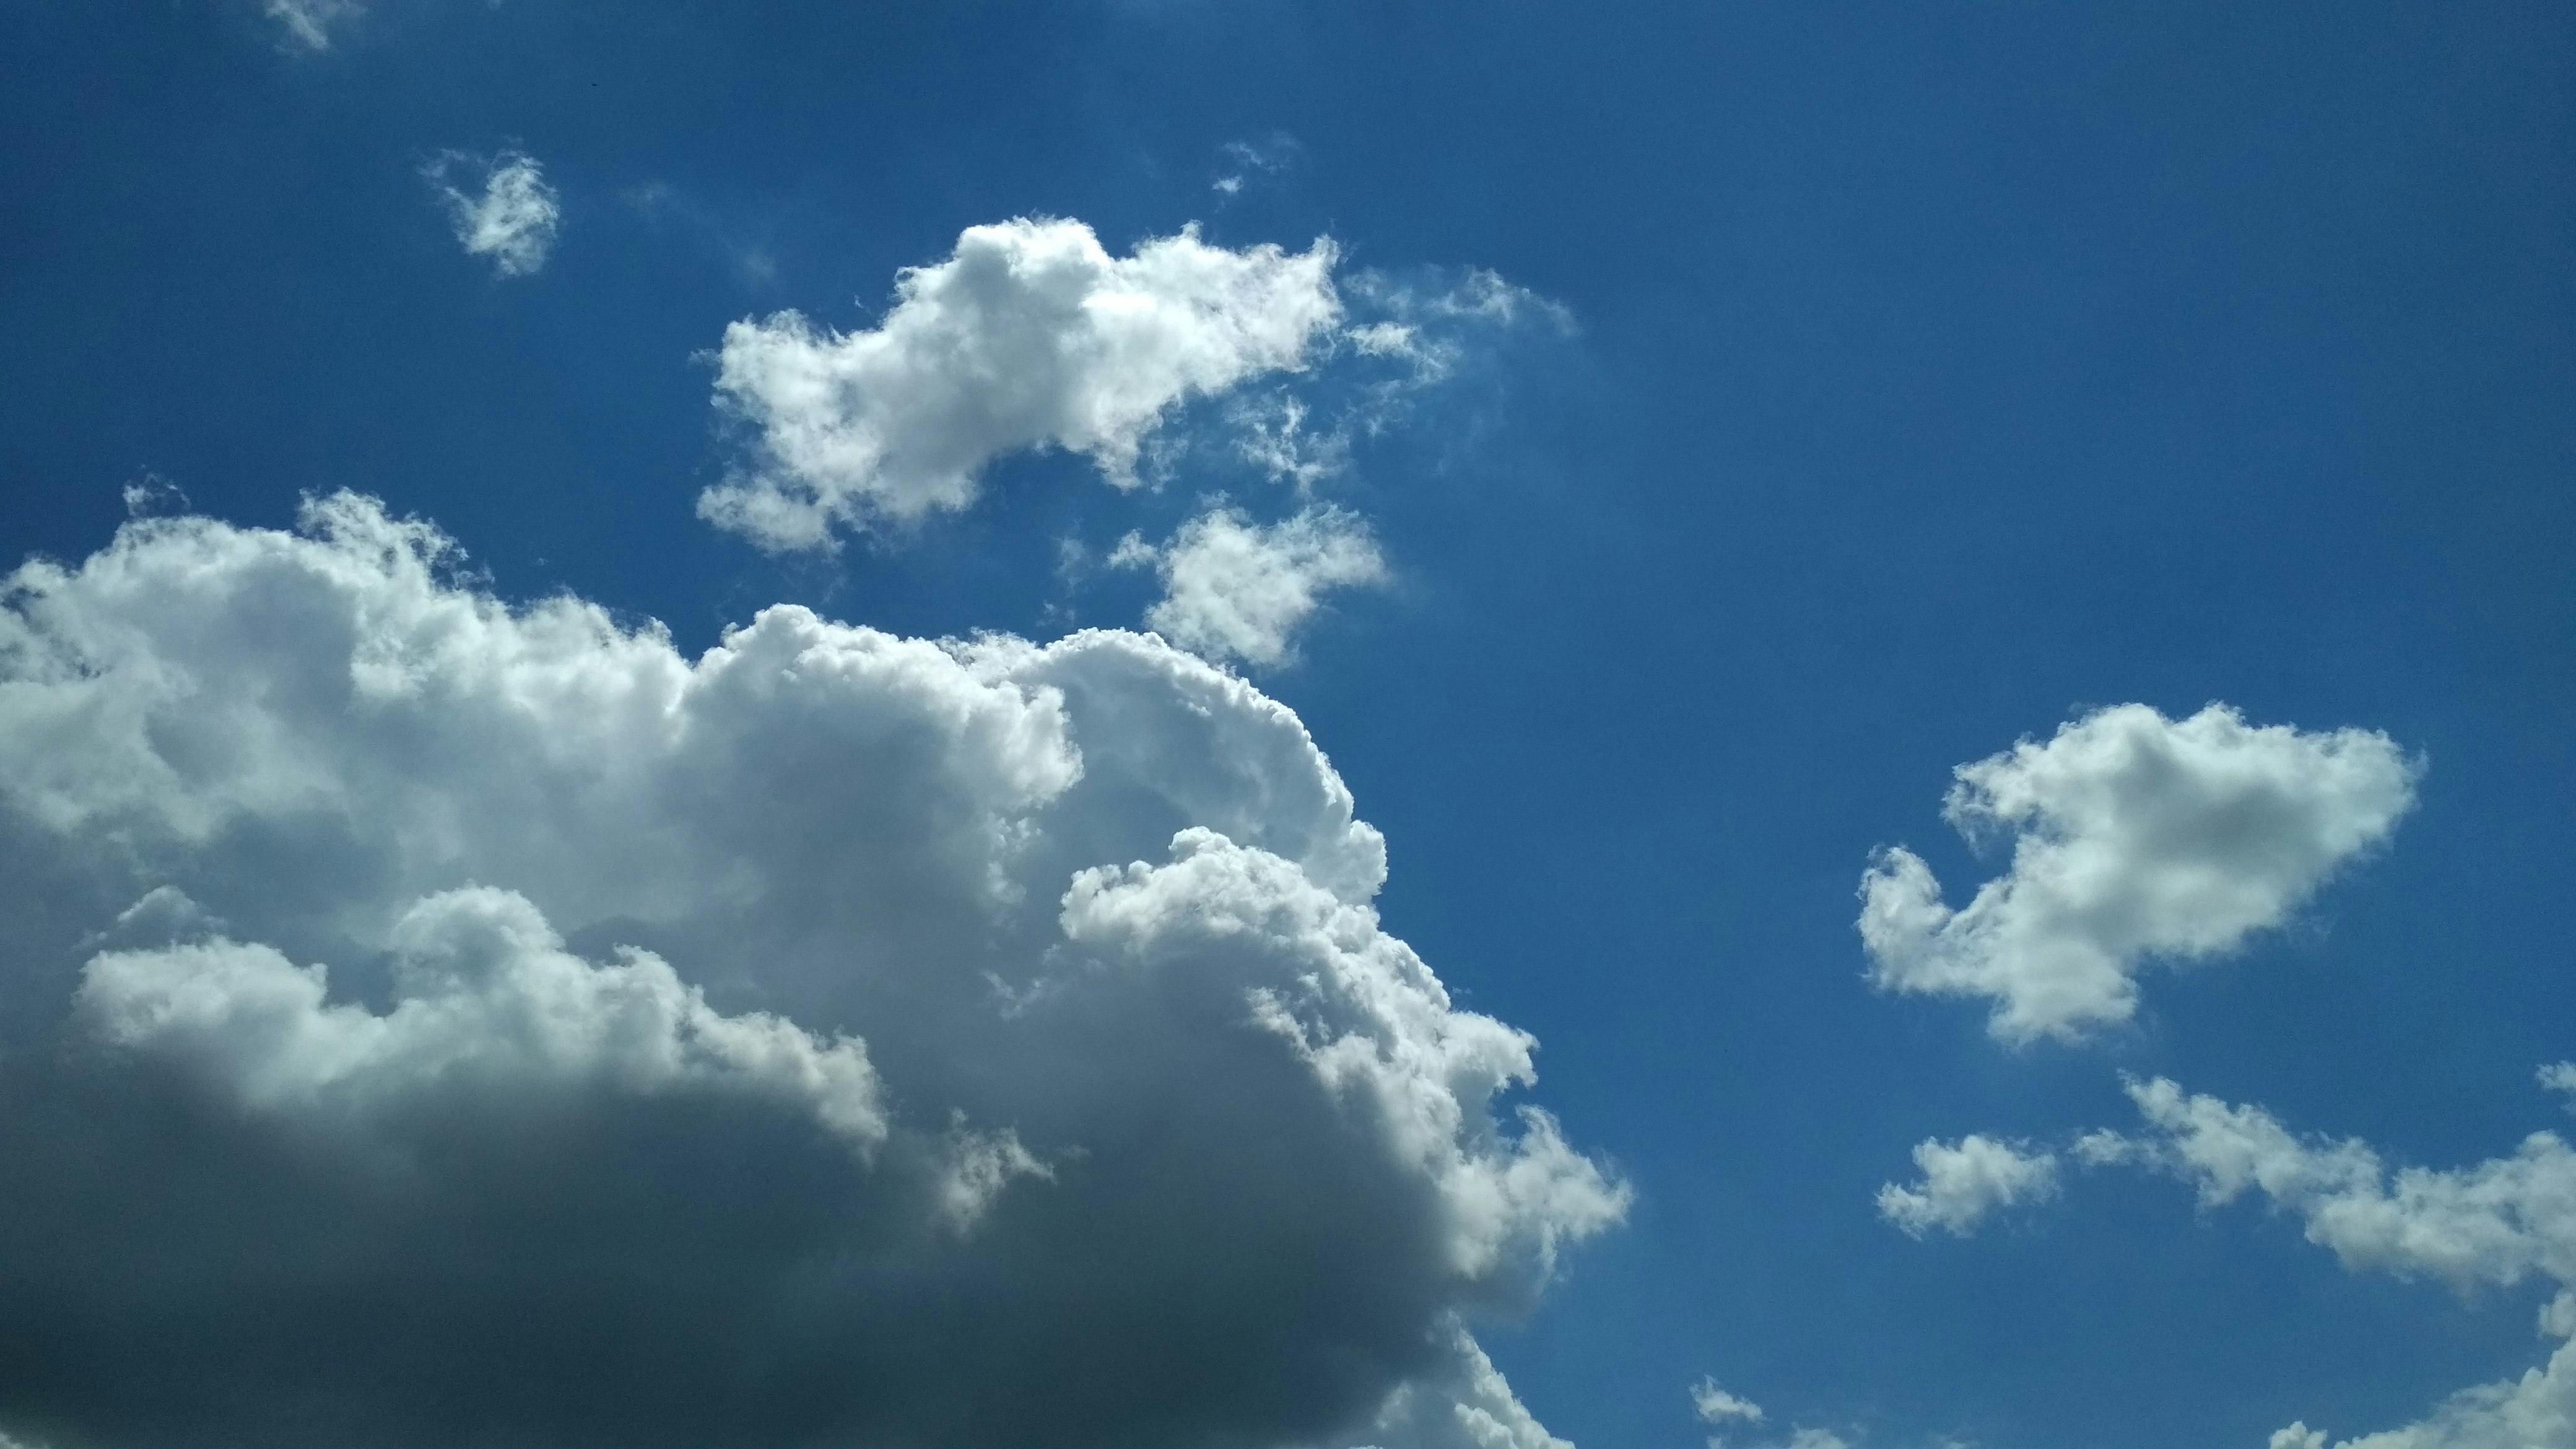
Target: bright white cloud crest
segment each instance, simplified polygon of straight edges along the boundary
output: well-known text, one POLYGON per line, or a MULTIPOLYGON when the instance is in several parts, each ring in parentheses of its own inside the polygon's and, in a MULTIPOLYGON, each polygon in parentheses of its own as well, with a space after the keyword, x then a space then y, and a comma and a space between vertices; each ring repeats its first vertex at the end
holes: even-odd
POLYGON ((1294 254, 1270 244, 1235 251, 1202 242, 1195 228, 1141 243, 1129 257, 1113 257, 1080 221, 1024 219, 966 229, 949 259, 900 274, 893 307, 872 330, 838 334, 792 312, 730 325, 720 348, 718 399, 757 430, 758 457, 751 468, 701 497, 701 514, 774 550, 831 548, 839 530, 905 522, 970 504, 986 464, 1005 454, 1050 446, 1088 456, 1112 483, 1132 485, 1144 442, 1177 404, 1263 374, 1299 368, 1342 313, 1331 275, 1336 251, 1327 240, 1294 254))
POLYGON ((507 151, 486 160, 454 152, 442 154, 424 170, 450 216, 457 238, 469 254, 491 258, 497 273, 506 278, 533 274, 544 265, 561 227, 560 199, 535 159, 521 152, 507 151), (469 175, 471 189, 460 188, 451 179, 460 174, 469 175))
POLYGON ((1987 997, 1995 1003, 1990 1029, 2000 1039, 2068 1038, 2135 1013, 2137 975, 2153 961, 2185 962, 2230 952, 2254 932, 2280 925, 2340 866, 2385 839, 2412 804, 2417 767, 2383 734, 2354 728, 2314 734, 2282 726, 2253 726, 2221 704, 2176 721, 2142 705, 2125 705, 2069 722, 2047 743, 2030 742, 1959 769, 1944 815, 1969 837, 2004 836, 2014 841, 2011 870, 1953 911, 1924 860, 1901 847, 1884 852, 1863 880, 1860 928, 1878 984, 1889 990, 1987 997))
POLYGON ((1237 679, 1141 635, 923 642, 773 607, 696 660, 571 598, 511 610, 449 577, 451 544, 346 494, 311 506, 299 536, 183 518, 137 520, 85 564, 21 569, 0 623, 0 1090, 12 1192, 0 1200, 0 1333, 19 1360, 0 1388, 0 1422, 54 1425, 84 1441, 550 1438, 558 1442, 1382 1443, 1389 1449, 1553 1445, 1468 1336, 1474 1318, 1527 1308, 1567 1247, 1620 1219, 1627 1191, 1507 1093, 1533 1079, 1529 1037, 1455 1005, 1426 964, 1376 924, 1384 849, 1293 714, 1237 679))

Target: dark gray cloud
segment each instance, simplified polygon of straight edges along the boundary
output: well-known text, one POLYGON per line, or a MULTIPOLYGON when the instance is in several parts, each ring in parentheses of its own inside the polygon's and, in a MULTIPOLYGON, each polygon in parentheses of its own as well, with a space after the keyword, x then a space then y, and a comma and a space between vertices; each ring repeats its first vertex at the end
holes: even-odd
POLYGON ((0 1431, 59 1446, 586 1444, 1548 1445, 1467 1334, 1474 1319, 1527 1309, 1567 1245, 1618 1219, 1625 1191, 1508 1093, 1532 1079, 1529 1037, 1451 1004, 1435 975, 1373 916, 1384 849, 1293 714, 1240 681, 1145 637, 1091 632, 1052 644, 905 640, 775 608, 697 661, 572 599, 512 611, 449 578, 447 541, 347 495, 314 505, 299 535, 150 518, 78 568, 27 567, 0 618, 0 1012, 0 1431))

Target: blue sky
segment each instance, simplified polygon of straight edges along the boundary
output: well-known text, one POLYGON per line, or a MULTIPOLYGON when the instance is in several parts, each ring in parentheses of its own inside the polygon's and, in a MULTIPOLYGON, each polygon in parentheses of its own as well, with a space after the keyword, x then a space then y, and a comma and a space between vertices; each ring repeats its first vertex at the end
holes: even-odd
MULTIPOLYGON (((2323 1206, 2375 1193, 2320 1166, 2206 1205, 2213 1161, 2123 1081, 2258 1107, 2303 1142, 2453 1172, 2576 1127, 2534 1075, 2576 1055, 2564 881, 2576 863, 2576 12, 2549 5, 1213 4, 1213 0, 756 7, 672 3, 609 14, 555 0, 20 2, 0 13, 0 547, 79 571, 134 513, 210 520, 203 557, 231 559, 303 501, 354 489, 461 547, 438 588, 594 602, 694 659, 767 605, 915 638, 1165 633, 1293 711, 1383 839, 1385 933, 1420 952, 1461 1011, 1539 1042, 1536 1085, 1462 1100, 1510 1136, 1522 1101, 1560 1122, 1595 1217, 1532 1217, 1563 1249, 1414 1309, 1464 1317, 1521 1406, 1578 1445, 1786 1444, 1800 1428, 1855 1448, 2334 1444, 2432 1421, 2455 1391, 2519 1379, 2558 1350, 2533 1322, 2576 1260, 2576 1177, 2495 1191, 2505 1248, 2440 1262, 2340 1237, 2323 1206), (1046 407, 1142 387, 1142 407, 1083 436, 994 401, 1027 373, 855 362, 850 337, 896 336, 898 275, 966 278, 967 230, 1030 219, 1028 247, 1096 240, 1097 284, 1181 296, 1190 356, 1081 362, 1046 407), (2119 918, 2135 1008, 2013 1040, 1988 1029, 2004 988, 1904 990, 1854 926, 1873 851, 1903 845, 1965 906, 2017 841, 2099 846, 2108 902, 2032 928, 2052 949, 2119 918), (2171 733, 2221 701, 2257 736, 2172 748, 2220 803, 2162 828, 2125 804, 1992 824, 1980 846, 1943 817, 1956 769, 2109 717, 2171 733), (1881 1210, 1940 1141, 2048 1154, 2055 1191, 1914 1235, 1881 1210), (895 464, 798 462, 776 427, 963 456, 949 502, 902 512, 895 464), (708 491, 764 480, 847 505, 800 540, 708 516, 708 491), (1225 624, 1244 603, 1207 519, 1318 605, 1225 624), (799 366, 851 369, 830 402, 728 377, 756 341, 799 366), (525 165, 514 259, 459 232, 489 181, 525 165), (2269 880, 2236 920, 2201 895, 2148 893, 2156 870, 2269 880), (1305 409, 1306 483, 1267 470, 1243 444, 1305 409), (1760 1407, 1702 1422, 1689 1390, 1704 1379, 1760 1407), (1258 295, 1207 279, 1268 255, 1258 295)), ((258 857, 306 814, 169 836, 78 793, 143 767, 0 715, 11 858, 111 861, 39 906, 16 886, 0 1013, 25 1064, 84 1028, 69 984, 147 889, 183 889, 225 926, 133 948, 274 947, 342 984, 407 948, 394 927, 350 924, 437 888, 525 891, 584 960, 639 943, 719 1010, 867 1040, 894 1158, 939 1136, 935 1082, 1072 1197, 1082 1122, 958 1069, 947 1015, 904 1041, 904 1009, 690 956, 716 918, 637 925, 498 845, 334 898, 323 850, 258 857)), ((68 1449, 280 1431, 236 1402, 120 1419, 83 1399, 116 1334, 59 1325, 113 1316, 74 1276, 4 1326, 47 1366, 14 1395, 0 1366, 0 1432, 68 1449)), ((0 689, 34 690, 35 640, 144 638, 155 669, 243 679, 323 646, 287 611, 192 632, 171 553, 134 555, 141 602, 66 604, 11 628, 0 689)), ((1168 1443, 1449 1442, 1434 1428, 1269 1419, 1211 1390, 1208 1427, 1168 1429, 1168 1443)), ((911 816, 824 817, 797 838, 850 879, 905 877, 911 816)), ((427 839, 390 765, 333 786, 389 839, 427 839)), ((315 724, 256 690, 207 759, 315 724)), ((334 1391, 328 1352, 290 1334, 263 1370, 292 1393, 334 1391)), ((1031 879, 1051 921, 1071 870, 1165 859, 1160 838, 1031 879)), ((904 1420, 847 1442, 969 1442, 968 1420, 904 1420)), ((31 1272, 42 1215, 0 1218, 0 1272, 31 1272)), ((576 1421, 479 1412, 490 1436, 572 1442, 576 1421)), ((853 723, 848 768, 931 771, 853 723)), ((2429 1429, 2370 1449, 2562 1445, 2429 1429)), ((848 949, 937 953, 937 913, 848 949)), ((1200 768, 1134 733, 1150 793, 1200 768)), ((1104 1390, 1100 1423, 1202 1423, 1104 1390)), ((2009 976, 2042 946, 1959 948, 2009 976)))

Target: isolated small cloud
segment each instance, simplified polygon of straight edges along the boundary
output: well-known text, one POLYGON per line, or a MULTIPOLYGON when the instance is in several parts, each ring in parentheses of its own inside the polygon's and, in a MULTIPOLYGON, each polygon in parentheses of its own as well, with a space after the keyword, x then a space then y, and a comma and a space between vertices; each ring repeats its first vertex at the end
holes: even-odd
POLYGON ((2313 734, 2284 726, 2252 726, 2223 704, 2175 721, 2144 705, 2124 705, 2071 721, 2046 743, 2029 742, 1959 769, 1943 813, 1969 838, 2010 837, 2012 868, 1953 911, 1926 862, 1901 846, 1882 852, 1864 878, 1859 926, 1879 987, 1895 991, 1988 997, 1995 1003, 1990 1029, 1999 1039, 2071 1038, 2134 1014, 2138 974, 2151 963, 2201 960, 2234 950, 2255 932, 2281 924, 2343 864, 2385 839, 2412 805, 2418 767, 2384 734, 2356 728, 2313 734))
POLYGON ((331 47, 334 29, 352 22, 363 14, 365 6, 357 0, 261 0, 263 13, 282 26, 289 41, 308 50, 320 51, 331 47))
POLYGON ((1712 1425, 1723 1425, 1731 1422, 1760 1423, 1765 1416, 1760 1407, 1719 1387, 1712 1377, 1705 1376, 1689 1390, 1694 1411, 1703 1422, 1712 1425))
MULTIPOLYGON (((2392 1167, 2364 1141, 2300 1136, 2261 1107, 2234 1105, 2158 1079, 2130 1082, 2128 1090, 2146 1125, 2137 1135, 2091 1133, 2088 1161, 2136 1164, 2192 1183, 2205 1206, 2221 1206, 2253 1192, 2301 1220, 2309 1240, 2332 1251, 2346 1268, 2434 1278, 2462 1293, 2481 1284, 2508 1288, 2538 1276, 2560 1289, 2539 1317, 2542 1334, 2563 1341, 2544 1364, 2514 1379, 2462 1390, 2414 1425, 2335 1442, 2335 1449, 2521 1449, 2576 1444, 2576 1245, 2576 1153, 2549 1131, 2531 1134, 2513 1154, 2457 1169, 2392 1167)), ((2330 1436, 2302 1421, 2273 1434, 2271 1449, 2325 1449, 2330 1436)))
POLYGON ((717 400, 756 430, 755 455, 737 475, 700 498, 701 515, 772 550, 830 549, 839 534, 965 508, 976 497, 981 470, 1004 454, 1051 447, 1086 455, 1113 484, 1133 486, 1144 443, 1184 399, 1220 394, 1254 376, 1300 368, 1342 311, 1331 277, 1336 248, 1321 239, 1299 254, 1269 244, 1234 251, 1202 242, 1194 226, 1115 258, 1080 221, 1023 219, 966 230, 949 259, 899 274, 894 306, 874 329, 839 334, 790 311, 728 327, 718 358, 717 400))
POLYGON ((2050 1200, 2058 1192, 2058 1165, 2052 1153, 1972 1134, 1951 1145, 1930 1139, 1914 1147, 1912 1156, 1922 1176, 1915 1185, 1885 1184, 1875 1199, 1881 1216, 1911 1236, 1919 1239, 1935 1228, 1965 1237, 1997 1210, 2050 1200))
POLYGON ((2569 1110, 2576 1111, 2576 1062, 2562 1062, 2543 1066, 2537 1073, 2537 1079, 2544 1088, 2567 1095, 2569 1110))
POLYGON ((1188 521, 1170 542, 1157 548, 1130 534, 1108 558, 1113 567, 1153 567, 1164 584, 1164 596, 1147 610, 1146 623, 1171 641, 1207 658, 1274 667, 1292 660, 1297 630, 1319 609, 1328 590, 1382 584, 1389 572, 1373 536, 1357 516, 1329 506, 1312 506, 1276 524, 1257 524, 1236 509, 1218 508, 1188 521))
POLYGON ((488 159, 457 152, 442 153, 423 169, 449 214, 459 241, 470 255, 489 257, 501 277, 531 275, 543 266, 558 235, 562 216, 557 192, 544 180, 539 162, 521 151, 505 151, 488 159))

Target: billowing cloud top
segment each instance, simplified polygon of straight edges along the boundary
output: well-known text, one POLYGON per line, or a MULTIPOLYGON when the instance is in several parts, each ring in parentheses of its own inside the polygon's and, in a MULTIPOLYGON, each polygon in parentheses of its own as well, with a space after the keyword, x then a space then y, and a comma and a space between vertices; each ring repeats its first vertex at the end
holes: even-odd
POLYGON ((1244 683, 1145 636, 914 641, 774 607, 696 660, 571 598, 513 610, 454 577, 451 543, 347 494, 310 506, 300 534, 145 519, 80 566, 22 568, 0 619, 0 1156, 12 1165, 0 1206, 0 1429, 70 1444, 879 1443, 1542 1445, 1551 1442, 1474 1346, 1470 1321, 1527 1307, 1565 1247, 1619 1218, 1626 1190, 1508 1092, 1533 1078, 1529 1037, 1453 1004, 1431 969, 1375 919, 1384 849, 1293 714, 1244 683))
POLYGON ((718 398, 757 430, 757 457, 745 471, 700 498, 701 514, 774 550, 830 548, 837 530, 908 521, 972 502, 983 467, 1005 453, 1051 446, 1087 455, 1113 483, 1132 483, 1145 437, 1186 397, 1221 392, 1250 377, 1303 366, 1310 345, 1340 318, 1328 240, 1295 254, 1269 244, 1234 251, 1202 242, 1195 228, 1141 243, 1129 257, 1113 257, 1081 221, 1023 219, 966 229, 949 259, 900 274, 893 307, 873 330, 837 334, 792 311, 729 326, 719 354, 718 398))
POLYGON ((2137 974, 2153 959, 2184 961, 2227 952, 2255 931, 2278 925, 2340 866, 2386 837, 2412 805, 2417 768, 2385 734, 2354 728, 2313 734, 2284 726, 2253 727, 2223 704, 2175 721, 2144 705, 2125 705, 2069 722, 2047 743, 2025 741, 2006 752, 1959 768, 1944 814, 1970 837, 2009 835, 2014 845, 2011 869, 1954 912, 1925 862, 1902 847, 1884 852, 1863 881, 1860 928, 1878 984, 1891 990, 1991 997, 1993 1034, 2010 1041, 2076 1036, 2091 1025, 2128 1020, 2135 1010, 2137 974))

